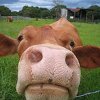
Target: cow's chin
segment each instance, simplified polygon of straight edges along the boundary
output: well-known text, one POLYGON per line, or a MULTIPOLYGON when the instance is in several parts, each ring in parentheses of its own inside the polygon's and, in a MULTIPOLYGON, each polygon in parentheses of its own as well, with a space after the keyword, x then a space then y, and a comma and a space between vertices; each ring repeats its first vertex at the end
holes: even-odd
POLYGON ((36 85, 31 85, 26 88, 25 93, 26 100, 69 100, 69 93, 68 89, 65 88, 60 86, 48 84, 38 84, 36 85))

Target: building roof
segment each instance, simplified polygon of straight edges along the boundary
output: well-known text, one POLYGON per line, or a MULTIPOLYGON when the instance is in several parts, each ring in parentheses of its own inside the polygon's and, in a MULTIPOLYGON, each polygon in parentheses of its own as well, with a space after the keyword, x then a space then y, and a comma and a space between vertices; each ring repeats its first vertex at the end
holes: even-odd
POLYGON ((66 8, 69 10, 73 12, 78 12, 82 9, 78 8, 66 8))

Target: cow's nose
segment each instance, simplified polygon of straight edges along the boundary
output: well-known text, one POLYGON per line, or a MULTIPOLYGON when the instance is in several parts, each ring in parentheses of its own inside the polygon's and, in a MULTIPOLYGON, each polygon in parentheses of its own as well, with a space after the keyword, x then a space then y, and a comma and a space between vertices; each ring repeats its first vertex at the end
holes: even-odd
POLYGON ((70 87, 70 82, 72 86, 74 88, 75 88, 74 85, 76 86, 79 81, 78 82, 76 81, 73 83, 72 81, 78 78, 80 74, 79 71, 79 65, 78 61, 72 52, 62 47, 53 45, 48 45, 44 44, 46 45, 37 45, 29 47, 22 55, 19 62, 18 69, 18 76, 17 89, 18 93, 23 93, 26 87, 30 85, 31 84, 35 85, 36 84, 51 84, 59 86, 70 87), (77 72, 76 70, 77 68, 77 72), (75 69, 75 73, 74 71, 75 69))
MULTIPOLYGON (((32 50, 34 51, 30 51, 28 54, 28 58, 31 63, 37 63, 42 60, 43 57, 42 52, 41 52, 38 50, 32 50)), ((69 66, 70 67, 73 63, 72 64, 74 57, 72 53, 70 53, 66 55, 65 60, 65 61, 68 67, 69 66)))
POLYGON ((40 61, 41 61, 42 57, 42 53, 41 52, 37 50, 32 50, 34 51, 30 51, 28 54, 28 58, 31 63, 36 63, 40 61))

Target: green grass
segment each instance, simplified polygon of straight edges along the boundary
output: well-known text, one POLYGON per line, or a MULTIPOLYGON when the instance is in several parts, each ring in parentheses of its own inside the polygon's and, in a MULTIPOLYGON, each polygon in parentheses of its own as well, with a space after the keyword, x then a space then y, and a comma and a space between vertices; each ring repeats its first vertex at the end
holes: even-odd
MULTIPOLYGON (((17 54, 12 56, 11 55, 6 57, 0 57, 0 100, 25 100, 24 96, 21 96, 16 93, 16 88, 15 88, 17 80, 17 70, 18 60, 18 56, 17 54)), ((79 32, 79 33, 84 45, 91 45, 100 46, 100 24, 94 24, 80 23, 74 22, 76 23, 73 23, 77 28, 79 32)), ((16 38, 20 30, 26 26, 29 25, 41 26, 47 24, 51 23, 55 20, 45 20, 35 21, 34 19, 32 20, 17 20, 12 23, 9 23, 5 21, 0 21, 0 32, 10 36, 16 38)), ((100 88, 100 69, 96 69, 90 70, 82 69, 81 83, 79 89, 79 95, 91 91, 99 90, 100 88)), ((99 100, 100 98, 100 93, 96 93, 98 94, 95 94, 83 97, 76 99, 77 100, 99 100)))
MULTIPOLYGON (((82 23, 74 23, 74 24, 77 28, 78 30, 83 43, 83 45, 89 45, 100 46, 100 24, 96 24, 82 23)), ((79 95, 82 94, 89 92, 94 92, 92 91, 100 90, 100 69, 91 69, 93 70, 86 69, 82 69, 81 83, 79 89, 79 95)), ((100 98, 100 93, 96 93, 98 94, 94 94, 87 96, 76 99, 77 100, 99 100, 100 98)))

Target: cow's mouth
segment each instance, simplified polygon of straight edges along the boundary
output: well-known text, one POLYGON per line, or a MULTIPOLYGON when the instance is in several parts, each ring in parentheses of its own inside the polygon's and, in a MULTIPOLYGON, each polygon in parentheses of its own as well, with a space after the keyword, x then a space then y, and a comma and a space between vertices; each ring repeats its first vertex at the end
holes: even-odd
POLYGON ((37 96, 35 95, 39 96, 37 95, 41 96, 39 95, 46 96, 67 96, 69 99, 69 89, 63 86, 52 84, 37 84, 33 85, 28 85, 25 90, 25 95, 32 96, 33 95, 37 96))

